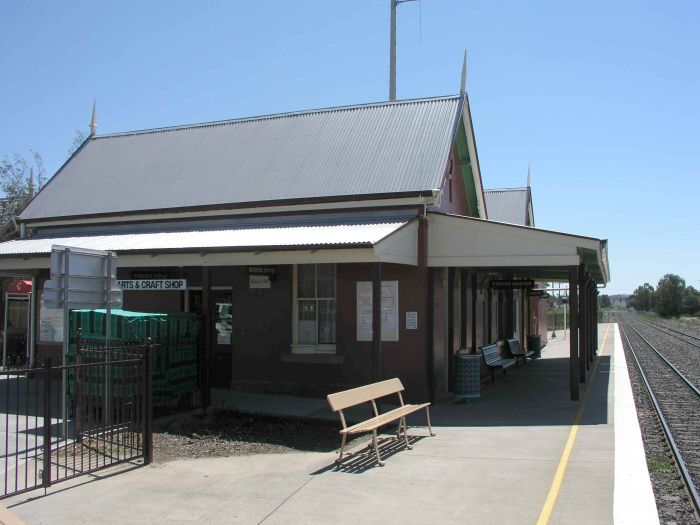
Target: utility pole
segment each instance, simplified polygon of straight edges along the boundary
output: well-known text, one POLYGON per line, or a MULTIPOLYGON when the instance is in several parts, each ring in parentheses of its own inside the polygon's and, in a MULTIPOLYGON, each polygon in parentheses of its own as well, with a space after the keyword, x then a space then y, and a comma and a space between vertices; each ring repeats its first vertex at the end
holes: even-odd
POLYGON ((399 4, 411 1, 421 1, 419 0, 389 0, 391 13, 390 20, 390 67, 389 90, 389 100, 392 101, 396 100, 396 9, 399 4))

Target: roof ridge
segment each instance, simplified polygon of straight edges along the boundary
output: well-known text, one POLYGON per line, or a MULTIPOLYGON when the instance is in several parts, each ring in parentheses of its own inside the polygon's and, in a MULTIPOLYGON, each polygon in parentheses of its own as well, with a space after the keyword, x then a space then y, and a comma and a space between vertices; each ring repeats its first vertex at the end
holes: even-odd
POLYGON ((242 123, 270 120, 338 111, 349 111, 359 109, 396 105, 404 105, 427 102, 433 102, 460 98, 460 95, 445 95, 442 96, 386 101, 320 108, 262 115, 190 124, 179 125, 112 133, 90 137, 89 140, 95 140, 156 133, 221 126, 242 123))
POLYGON ((528 187, 505 187, 507 188, 502 188, 484 189, 484 192, 496 192, 501 191, 499 192, 512 191, 526 191, 528 187))

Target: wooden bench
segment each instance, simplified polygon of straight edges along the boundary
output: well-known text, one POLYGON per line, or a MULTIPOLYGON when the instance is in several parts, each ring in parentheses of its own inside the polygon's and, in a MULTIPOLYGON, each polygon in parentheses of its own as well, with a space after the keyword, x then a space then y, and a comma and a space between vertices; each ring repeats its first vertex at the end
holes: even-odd
POLYGON ((404 404, 401 392, 405 389, 398 378, 387 380, 332 394, 327 396, 331 409, 339 414, 342 427, 340 433, 342 437, 340 451, 336 463, 341 463, 345 446, 348 435, 372 432, 372 442, 375 452, 378 466, 384 465, 379 453, 377 431, 380 427, 399 420, 399 427, 397 433, 398 440, 402 428, 406 448, 411 449, 407 435, 406 416, 421 409, 425 408, 429 432, 431 436, 435 435, 431 427, 429 411, 430 403, 412 404, 404 404), (371 403, 374 413, 374 417, 348 427, 343 413, 344 409, 365 403, 371 403), (377 399, 393 394, 398 394, 399 407, 380 414, 377 405, 377 399))
POLYGON ((516 367, 517 365, 517 359, 522 358, 525 365, 528 358, 532 358, 535 353, 534 351, 521 349, 520 343, 518 339, 506 339, 506 346, 511 357, 516 360, 516 367))
POLYGON ((490 368, 492 381, 494 381, 494 373, 497 368, 501 368, 503 371, 503 375, 505 375, 507 369, 515 364, 515 359, 510 359, 502 358, 497 344, 492 344, 481 347, 482 356, 486 366, 490 368))

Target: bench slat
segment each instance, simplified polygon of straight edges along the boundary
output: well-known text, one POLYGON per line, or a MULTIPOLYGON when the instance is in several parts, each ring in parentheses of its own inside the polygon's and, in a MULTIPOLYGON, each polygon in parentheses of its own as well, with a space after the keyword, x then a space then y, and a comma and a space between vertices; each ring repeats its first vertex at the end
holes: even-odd
POLYGON ((352 434, 366 432, 376 429, 382 426, 430 405, 430 403, 422 403, 424 404, 412 405, 405 405, 390 411, 342 430, 340 430, 340 434, 352 434))
POLYGON ((329 404, 334 412, 340 410, 376 399, 403 391, 404 388, 399 378, 391 379, 372 384, 359 387, 328 395, 327 397, 329 404))

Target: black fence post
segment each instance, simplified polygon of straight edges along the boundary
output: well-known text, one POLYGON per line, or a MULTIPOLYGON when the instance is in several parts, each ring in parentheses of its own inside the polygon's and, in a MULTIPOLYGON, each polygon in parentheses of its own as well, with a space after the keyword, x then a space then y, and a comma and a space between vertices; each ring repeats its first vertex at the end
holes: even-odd
POLYGON ((51 359, 49 357, 43 368, 45 376, 44 381, 44 419, 43 423, 44 427, 43 436, 43 460, 42 485, 45 489, 51 486, 51 396, 51 391, 52 387, 51 383, 52 369, 51 359))
POLYGON ((146 343, 144 350, 143 365, 144 375, 143 379, 144 397, 143 418, 144 416, 143 427, 143 443, 144 465, 150 464, 153 459, 153 439, 152 430, 153 404, 152 381, 151 361, 152 347, 152 339, 148 337, 146 343))

